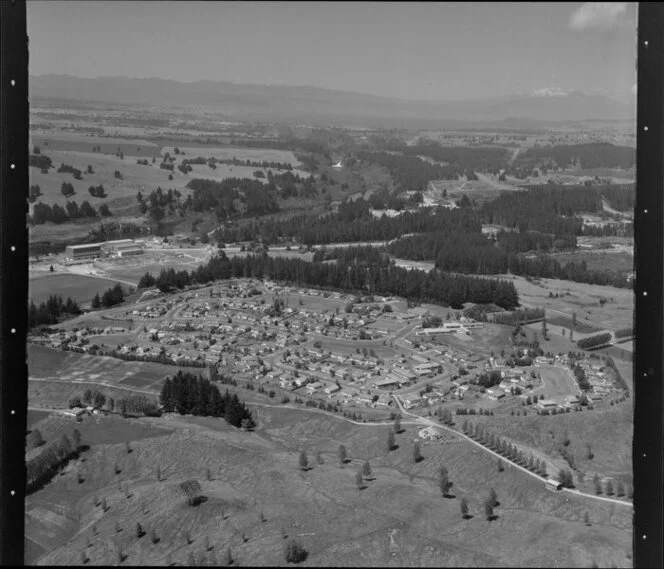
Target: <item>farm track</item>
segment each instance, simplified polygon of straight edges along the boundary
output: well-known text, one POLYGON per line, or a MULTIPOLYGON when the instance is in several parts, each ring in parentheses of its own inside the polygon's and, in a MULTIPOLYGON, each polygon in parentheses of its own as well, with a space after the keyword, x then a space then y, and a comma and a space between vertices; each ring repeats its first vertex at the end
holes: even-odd
MULTIPOLYGON (((416 418, 416 422, 442 428, 462 437, 487 452, 502 460, 505 459, 501 455, 487 448, 466 435, 456 430, 441 424, 436 423, 424 417, 420 417, 410 413, 404 409, 398 396, 393 396, 402 413, 416 418)), ((574 489, 564 488, 562 490, 576 495, 601 501, 623 505, 633 508, 633 503, 611 498, 604 497, 586 493, 574 489)), ((522 471, 534 478, 545 483, 546 479, 511 461, 507 461, 509 465, 522 471)))
POLYGON ((112 385, 106 382, 102 382, 86 380, 79 381, 71 380, 66 380, 55 377, 48 377, 44 378, 29 378, 29 381, 54 382, 62 384, 65 383, 79 385, 88 384, 97 385, 108 388, 117 389, 152 395, 156 394, 157 390, 144 390, 116 385, 112 385))

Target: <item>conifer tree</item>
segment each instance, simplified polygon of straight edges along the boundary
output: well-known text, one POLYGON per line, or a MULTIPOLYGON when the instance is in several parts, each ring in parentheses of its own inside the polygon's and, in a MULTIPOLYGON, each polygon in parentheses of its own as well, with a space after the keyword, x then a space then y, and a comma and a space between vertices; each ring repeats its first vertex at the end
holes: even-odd
POLYGON ((395 437, 394 432, 395 431, 392 430, 388 431, 387 443, 387 447, 388 451, 392 451, 395 447, 395 437))
POLYGON ((460 503, 460 508, 461 514, 463 519, 467 519, 469 514, 469 510, 468 501, 465 497, 462 499, 460 503))
POLYGON ((301 451, 300 455, 299 456, 299 468, 305 472, 308 468, 308 459, 305 451, 301 451))

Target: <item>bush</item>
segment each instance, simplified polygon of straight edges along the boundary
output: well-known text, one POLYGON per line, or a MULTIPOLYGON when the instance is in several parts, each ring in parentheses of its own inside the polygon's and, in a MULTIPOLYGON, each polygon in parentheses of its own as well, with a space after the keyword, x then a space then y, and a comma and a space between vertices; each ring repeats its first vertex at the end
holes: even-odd
POLYGON ((305 560, 308 556, 308 552, 304 548, 298 541, 294 539, 290 539, 286 545, 285 554, 285 558, 288 563, 299 563, 305 560))

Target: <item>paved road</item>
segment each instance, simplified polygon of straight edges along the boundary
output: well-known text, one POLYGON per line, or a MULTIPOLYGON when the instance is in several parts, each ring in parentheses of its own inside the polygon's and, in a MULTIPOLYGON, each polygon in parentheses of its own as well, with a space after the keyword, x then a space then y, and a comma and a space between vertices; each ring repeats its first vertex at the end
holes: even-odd
MULTIPOLYGON (((406 411, 398 397, 393 395, 396 402, 403 415, 408 415, 416 418, 416 422, 427 425, 432 425, 452 432, 484 450, 486 452, 493 455, 498 458, 505 460, 501 455, 491 450, 464 434, 456 430, 436 422, 425 417, 420 417, 406 411)), ((586 493, 573 489, 563 488, 563 491, 569 492, 573 494, 597 500, 633 507, 633 503, 620 500, 586 493)), ((522 471, 532 477, 544 483, 545 479, 523 467, 510 461, 505 461, 510 465, 522 471)))

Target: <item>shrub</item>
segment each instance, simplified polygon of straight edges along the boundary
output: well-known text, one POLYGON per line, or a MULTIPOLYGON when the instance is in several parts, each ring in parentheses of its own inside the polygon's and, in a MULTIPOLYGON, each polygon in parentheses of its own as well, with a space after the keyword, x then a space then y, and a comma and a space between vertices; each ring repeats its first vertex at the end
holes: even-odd
POLYGON ((299 563, 307 559, 308 553, 304 548, 298 541, 294 539, 290 539, 286 546, 285 552, 285 556, 286 562, 291 563, 299 563))

